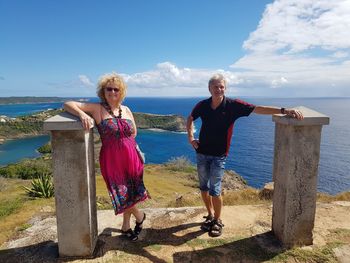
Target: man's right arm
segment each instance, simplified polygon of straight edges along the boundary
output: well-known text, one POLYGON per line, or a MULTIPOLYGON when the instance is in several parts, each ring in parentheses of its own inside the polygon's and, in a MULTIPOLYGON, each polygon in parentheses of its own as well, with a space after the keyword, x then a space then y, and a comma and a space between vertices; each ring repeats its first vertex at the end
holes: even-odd
POLYGON ((193 121, 193 117, 190 115, 187 119, 186 130, 187 128, 188 140, 190 144, 191 144, 193 148, 197 149, 199 146, 199 141, 194 138, 194 133, 193 135, 194 128, 193 121))

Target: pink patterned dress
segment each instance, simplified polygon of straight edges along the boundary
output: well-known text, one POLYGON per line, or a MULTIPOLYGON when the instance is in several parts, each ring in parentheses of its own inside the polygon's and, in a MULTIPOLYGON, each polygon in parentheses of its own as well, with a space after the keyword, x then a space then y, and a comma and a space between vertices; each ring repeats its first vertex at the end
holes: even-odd
POLYGON ((143 170, 144 166, 136 150, 136 142, 132 135, 132 132, 134 128, 131 120, 119 118, 109 118, 103 120, 97 127, 101 137, 102 145, 100 153, 100 166, 102 175, 106 183, 116 215, 122 213, 127 209, 132 207, 139 202, 148 198, 148 194, 143 182, 143 170))

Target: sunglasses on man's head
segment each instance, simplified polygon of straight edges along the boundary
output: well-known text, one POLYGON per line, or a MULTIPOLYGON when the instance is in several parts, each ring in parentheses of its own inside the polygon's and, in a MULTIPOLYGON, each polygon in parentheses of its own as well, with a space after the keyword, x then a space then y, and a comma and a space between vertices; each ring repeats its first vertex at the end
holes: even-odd
POLYGON ((120 91, 118 88, 106 87, 105 90, 109 92, 115 91, 114 92, 116 93, 120 91))

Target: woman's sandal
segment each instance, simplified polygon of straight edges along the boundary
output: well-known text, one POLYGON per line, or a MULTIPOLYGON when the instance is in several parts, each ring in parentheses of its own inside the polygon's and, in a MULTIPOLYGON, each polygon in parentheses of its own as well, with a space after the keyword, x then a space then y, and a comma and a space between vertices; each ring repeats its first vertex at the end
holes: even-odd
POLYGON ((143 225, 143 223, 146 218, 146 214, 145 212, 143 218, 141 222, 137 222, 136 220, 136 224, 134 229, 134 233, 138 236, 141 232, 143 228, 142 223, 143 225))
POLYGON ((131 228, 125 231, 121 230, 123 236, 127 237, 129 240, 133 241, 137 241, 138 239, 138 234, 137 236, 134 232, 131 228))
POLYGON ((212 223, 212 225, 210 229, 209 234, 212 237, 216 237, 221 236, 222 232, 222 227, 223 229, 224 225, 220 219, 219 220, 215 220, 215 218, 212 223))

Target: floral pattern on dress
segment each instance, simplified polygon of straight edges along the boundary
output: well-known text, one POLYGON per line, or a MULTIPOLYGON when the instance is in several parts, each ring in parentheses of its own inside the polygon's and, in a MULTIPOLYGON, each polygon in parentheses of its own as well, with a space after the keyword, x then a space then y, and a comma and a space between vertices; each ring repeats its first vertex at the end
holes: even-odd
POLYGON ((135 205, 135 204, 148 198, 147 191, 143 182, 143 164, 138 155, 136 149, 136 144, 135 140, 132 136, 133 130, 133 124, 131 120, 116 118, 109 118, 102 121, 97 127, 101 137, 102 145, 100 153, 100 165, 102 175, 106 183, 115 213, 116 214, 122 213, 127 209, 135 205))

